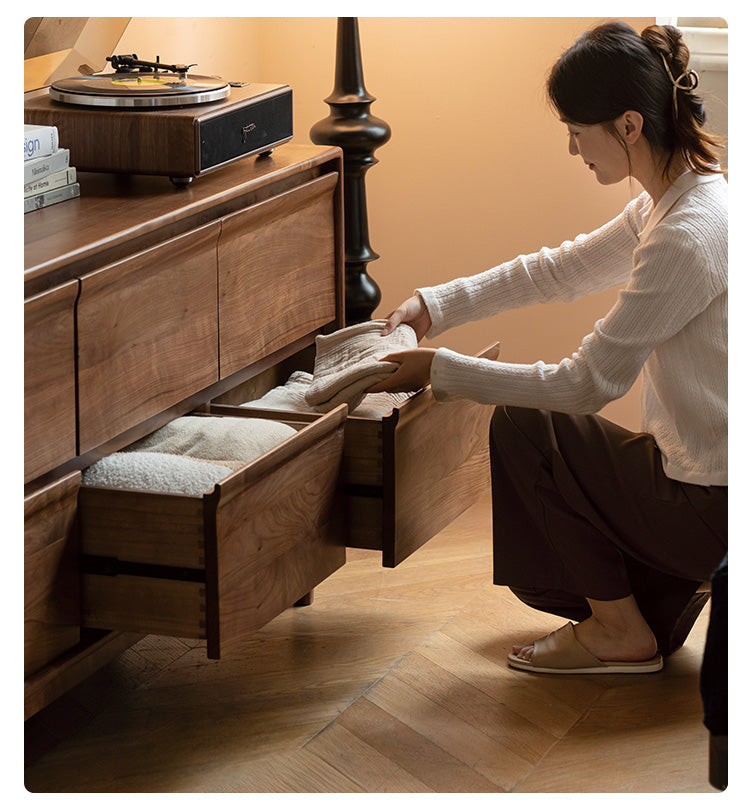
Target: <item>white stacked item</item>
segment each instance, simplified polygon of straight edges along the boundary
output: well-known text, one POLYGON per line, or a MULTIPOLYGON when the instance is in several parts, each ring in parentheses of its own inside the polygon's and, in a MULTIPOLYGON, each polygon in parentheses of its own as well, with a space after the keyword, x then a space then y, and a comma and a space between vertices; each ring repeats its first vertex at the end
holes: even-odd
POLYGON ((82 484, 143 491, 182 494, 197 496, 210 492, 216 483, 236 470, 271 450, 296 432, 293 427, 279 422, 262 419, 242 419, 227 417, 186 416, 175 420, 119 452, 103 458, 83 472, 82 484))
MULTIPOLYGON (((239 406, 257 409, 279 412, 289 411, 305 413, 314 413, 319 412, 307 403, 306 394, 312 383, 313 375, 303 371, 294 371, 285 384, 273 388, 258 399, 243 403, 239 406)), ((412 393, 384 393, 367 394, 364 398, 349 414, 359 417, 380 420, 392 412, 395 407, 407 399, 412 393)))
POLYGON ((347 403, 350 412, 356 410, 365 398, 369 388, 397 370, 399 364, 383 359, 392 353, 418 348, 418 343, 414 329, 406 324, 399 324, 394 331, 383 337, 382 332, 386 324, 386 320, 374 320, 351 326, 326 335, 317 335, 316 340, 316 353, 312 380, 305 394, 305 401, 318 412, 328 412, 342 403, 347 403))
POLYGON ((80 196, 80 186, 77 180, 76 168, 70 165, 70 150, 60 146, 57 126, 24 125, 24 213, 43 208, 67 200, 80 196))

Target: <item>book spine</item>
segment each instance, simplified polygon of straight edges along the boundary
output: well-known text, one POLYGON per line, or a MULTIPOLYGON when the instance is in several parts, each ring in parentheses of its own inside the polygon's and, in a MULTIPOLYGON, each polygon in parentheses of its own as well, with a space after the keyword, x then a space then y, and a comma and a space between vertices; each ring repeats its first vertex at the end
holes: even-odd
POLYGON ((69 167, 70 150, 66 148, 60 148, 54 154, 26 161, 24 164, 24 185, 65 169, 69 167))
POLYGON ((58 130, 56 126, 24 126, 24 161, 31 159, 52 154, 57 150, 59 144, 58 137, 58 130))
POLYGON ((77 178, 76 168, 72 167, 51 174, 39 180, 29 183, 24 186, 24 197, 31 196, 76 182, 77 178))
POLYGON ((80 196, 80 187, 78 183, 74 183, 52 190, 32 196, 24 199, 24 213, 36 210, 67 200, 80 196))

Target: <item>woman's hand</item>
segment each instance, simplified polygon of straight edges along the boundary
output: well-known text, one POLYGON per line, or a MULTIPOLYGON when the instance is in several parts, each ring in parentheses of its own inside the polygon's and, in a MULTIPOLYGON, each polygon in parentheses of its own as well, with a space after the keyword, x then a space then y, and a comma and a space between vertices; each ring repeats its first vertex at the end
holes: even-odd
POLYGON ((405 301, 395 310, 388 315, 386 326, 380 335, 386 335, 393 331, 400 323, 408 323, 415 331, 418 342, 431 329, 432 323, 429 313, 421 296, 415 295, 405 301))
POLYGON ((380 360, 400 364, 396 371, 368 389, 366 393, 416 391, 429 383, 431 367, 436 349, 418 348, 390 354, 380 360))

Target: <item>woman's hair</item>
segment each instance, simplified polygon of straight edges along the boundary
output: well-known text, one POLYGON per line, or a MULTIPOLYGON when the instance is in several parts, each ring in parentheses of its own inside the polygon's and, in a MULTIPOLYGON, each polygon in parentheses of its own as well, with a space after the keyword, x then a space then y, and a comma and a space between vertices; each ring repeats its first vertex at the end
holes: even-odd
MULTIPOLYGON (((717 173, 719 139, 702 130, 705 119, 703 101, 694 91, 698 79, 688 68, 689 51, 679 30, 671 26, 650 25, 640 35, 626 23, 611 22, 600 25, 585 33, 561 56, 550 72, 547 83, 548 98, 564 121, 583 125, 604 124, 617 137, 613 121, 627 110, 638 111, 643 118, 643 134, 653 149, 666 153, 665 176, 676 156, 680 155, 692 170, 700 174, 717 173)), ((627 150, 626 143, 618 137, 627 150)))

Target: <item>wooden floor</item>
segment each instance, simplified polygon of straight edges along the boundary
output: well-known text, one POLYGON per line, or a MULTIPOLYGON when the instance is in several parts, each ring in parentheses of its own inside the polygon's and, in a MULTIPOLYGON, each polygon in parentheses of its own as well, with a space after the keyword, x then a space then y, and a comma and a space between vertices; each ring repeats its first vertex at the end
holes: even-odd
POLYGON ((491 585, 490 500, 484 499, 398 568, 382 569, 377 554, 352 549, 348 564, 317 589, 313 606, 289 610, 264 628, 241 652, 216 662, 207 659, 201 642, 148 636, 104 669, 26 724, 26 789, 35 792, 445 792, 711 792, 707 779, 708 733, 702 724, 699 673, 707 620, 704 610, 685 646, 670 658, 663 672, 648 676, 556 677, 527 675, 507 668, 504 658, 512 644, 560 627, 561 620, 526 608, 504 589, 491 585))

